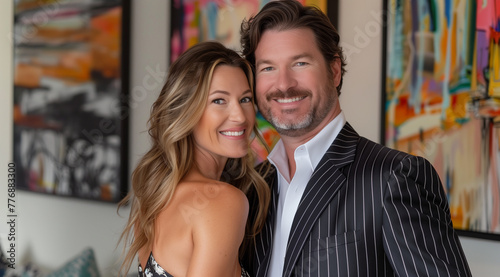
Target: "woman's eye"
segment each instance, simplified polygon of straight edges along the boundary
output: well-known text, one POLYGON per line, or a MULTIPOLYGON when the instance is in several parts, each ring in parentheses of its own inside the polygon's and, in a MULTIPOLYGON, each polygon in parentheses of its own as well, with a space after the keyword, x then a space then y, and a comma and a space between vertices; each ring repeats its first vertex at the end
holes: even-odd
POLYGON ((252 97, 244 97, 241 101, 241 103, 251 103, 252 101, 252 97))
POLYGON ((212 102, 212 103, 220 105, 225 103, 225 100, 223 99, 214 99, 212 102))

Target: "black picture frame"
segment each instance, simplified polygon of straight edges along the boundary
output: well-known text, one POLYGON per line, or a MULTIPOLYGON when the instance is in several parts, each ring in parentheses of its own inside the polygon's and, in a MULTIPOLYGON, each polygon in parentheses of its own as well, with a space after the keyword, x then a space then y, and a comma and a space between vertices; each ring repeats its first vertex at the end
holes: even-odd
POLYGON ((327 15, 333 25, 337 30, 338 32, 339 22, 339 0, 328 0, 327 3, 327 15))
MULTIPOLYGON (((388 73, 390 63, 391 64, 389 52, 389 41, 394 38, 390 38, 391 28, 389 17, 394 13, 389 8, 389 0, 383 0, 383 23, 382 56, 382 67, 381 76, 382 80, 381 95, 382 98, 380 119, 381 125, 380 140, 382 144, 404 151, 409 152, 407 146, 402 148, 394 147, 394 143, 388 137, 388 133, 393 133, 389 126, 387 117, 389 93, 390 86, 388 83, 389 78, 388 73)), ((484 230, 480 230, 474 223, 471 223, 472 228, 462 228, 456 227, 454 222, 455 229, 458 235, 467 237, 471 237, 483 239, 500 241, 500 232, 488 232, 484 230)), ((487 83, 485 88, 478 87, 478 90, 472 90, 468 92, 471 96, 468 105, 470 104, 472 108, 472 112, 476 116, 482 105, 487 102, 490 98, 485 91, 487 91, 487 83)), ((430 138, 430 141, 426 139, 425 131, 421 131, 418 138, 423 141, 422 145, 417 146, 413 145, 413 149, 422 150, 423 144, 423 151, 417 151, 417 153, 411 153, 428 158, 425 151, 444 141, 443 136, 447 136, 445 132, 430 138), (436 145, 432 145, 434 142, 436 145)), ((494 125, 498 126, 492 117, 478 117, 473 120, 479 120, 483 126, 494 125)), ((450 190, 446 186, 446 180, 443 180, 443 174, 439 173, 446 190, 450 190)), ((437 11, 431 9, 430 13, 436 13, 437 11)), ((491 133, 485 133, 482 135, 491 135, 491 133)), ((451 208, 453 221, 453 207, 451 208)), ((472 12, 476 11, 473 7, 472 12)), ((467 12, 471 12, 470 8, 467 12)))
POLYGON ((13 55, 14 59, 14 95, 13 152, 17 175, 17 189, 30 192, 111 203, 121 201, 128 191, 128 126, 130 110, 128 104, 129 84, 130 22, 131 5, 130 0, 94 0, 86 3, 75 1, 41 1, 33 0, 14 3, 13 55))

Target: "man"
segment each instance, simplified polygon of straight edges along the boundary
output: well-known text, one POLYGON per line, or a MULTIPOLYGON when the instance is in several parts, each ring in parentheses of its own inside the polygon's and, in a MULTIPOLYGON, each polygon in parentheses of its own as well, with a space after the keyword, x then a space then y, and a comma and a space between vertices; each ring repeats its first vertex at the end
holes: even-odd
POLYGON ((268 179, 273 194, 266 225, 257 237, 251 253, 243 259, 248 269, 253 269, 254 276, 471 276, 470 271, 458 238, 453 228, 446 198, 439 177, 430 163, 425 159, 387 148, 359 136, 347 122, 339 104, 339 98, 345 63, 339 43, 339 35, 324 14, 316 8, 304 7, 297 1, 271 1, 255 16, 242 24, 242 37, 243 55, 255 66, 256 82, 256 99, 260 111, 282 136, 268 158, 274 169, 268 179))

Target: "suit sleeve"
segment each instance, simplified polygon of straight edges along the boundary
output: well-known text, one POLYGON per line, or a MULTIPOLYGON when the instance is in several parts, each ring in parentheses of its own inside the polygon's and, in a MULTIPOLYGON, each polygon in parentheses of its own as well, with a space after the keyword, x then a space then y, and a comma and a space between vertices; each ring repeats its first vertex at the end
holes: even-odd
POLYGON ((422 157, 406 156, 394 168, 387 179, 386 190, 383 195, 384 212, 383 217, 383 228, 384 250, 394 270, 398 276, 472 276, 469 268, 458 237, 453 228, 447 199, 439 177, 437 173, 429 162, 422 157))

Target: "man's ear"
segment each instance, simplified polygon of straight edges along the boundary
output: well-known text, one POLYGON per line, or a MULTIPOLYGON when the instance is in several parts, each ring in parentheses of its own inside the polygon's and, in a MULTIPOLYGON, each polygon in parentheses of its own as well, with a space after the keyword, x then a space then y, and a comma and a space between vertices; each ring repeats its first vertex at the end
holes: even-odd
POLYGON ((335 57, 331 63, 330 64, 331 71, 333 74, 332 79, 333 77, 335 87, 338 87, 341 81, 342 74, 341 71, 341 61, 340 57, 335 57))

